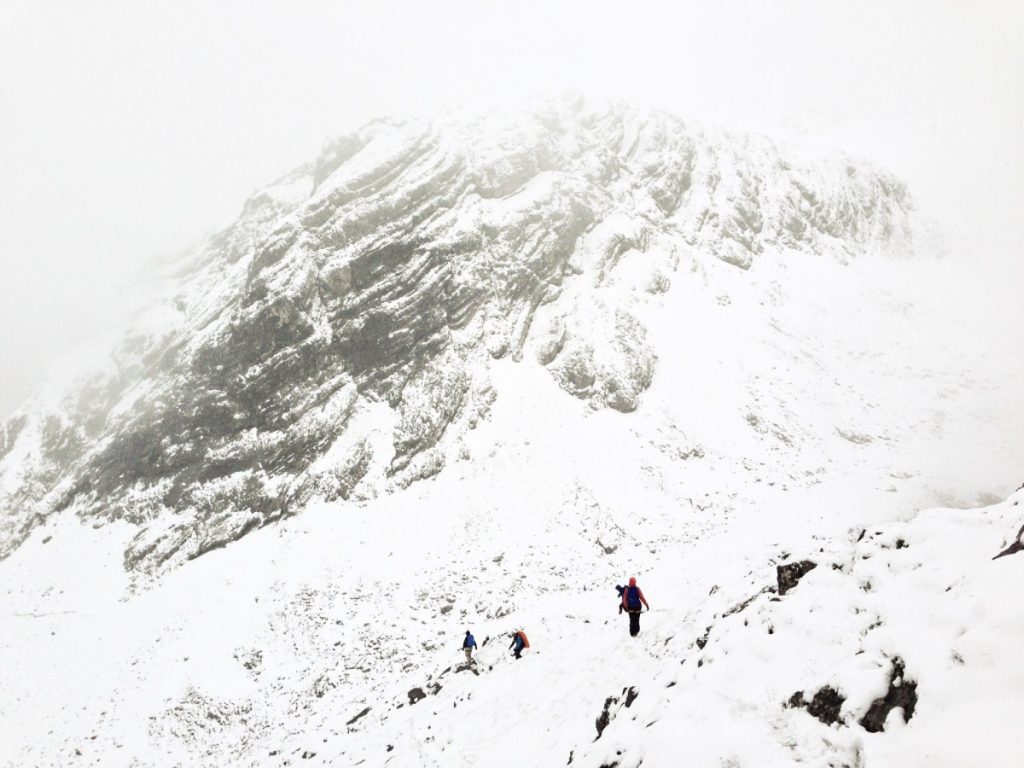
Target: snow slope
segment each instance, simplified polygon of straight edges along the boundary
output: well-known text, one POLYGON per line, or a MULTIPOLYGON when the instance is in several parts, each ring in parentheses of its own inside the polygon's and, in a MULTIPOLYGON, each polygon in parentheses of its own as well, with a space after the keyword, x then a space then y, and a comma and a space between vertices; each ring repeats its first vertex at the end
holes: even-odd
MULTIPOLYGON (((3 635, 4 722, 15 723, 3 754, 12 764, 179 765, 480 765, 547 764, 644 765, 1013 765, 1013 718, 1023 689, 1013 660, 1024 617, 1007 586, 1017 583, 1024 560, 1019 554, 994 560, 1024 520, 1019 493, 993 508, 923 511, 907 521, 848 528, 837 509, 798 495, 788 517, 742 507, 725 514, 715 493, 680 511, 684 499, 661 488, 633 445, 613 450, 600 416, 539 407, 532 418, 499 409, 476 438, 491 452, 490 474, 478 475, 470 461, 430 482, 349 510, 326 504, 188 564, 142 595, 127 595, 128 578, 109 558, 120 543, 110 530, 51 523, 5 562, 3 612, 19 631, 3 635), (894 659, 901 659, 919 697, 909 724, 890 714, 885 733, 868 733, 857 723, 886 689, 894 659), (611 587, 635 571, 652 605, 638 639, 629 638, 611 587), (827 685, 845 698, 838 725, 828 726, 787 703, 798 690, 810 698, 827 685), (818 565, 781 599, 774 592, 777 564, 807 559, 818 565), (459 641, 469 626, 482 644, 475 673, 460 667, 459 641), (507 657, 508 631, 526 627, 533 646, 519 663, 507 657), (539 461, 581 444, 588 447, 581 462, 539 461), (598 741, 596 724, 609 698, 610 722, 598 741), (411 706, 409 693, 418 687, 427 697, 411 706), (623 690, 639 694, 627 709, 623 690), (633 473, 649 482, 621 482, 633 473)), ((535 405, 533 382, 511 365, 507 384, 535 405)))
POLYGON ((465 167, 428 147, 466 146, 461 118, 433 132, 383 123, 329 146, 320 161, 247 204, 242 220, 183 268, 182 308, 165 304, 146 331, 130 334, 114 388, 79 388, 36 403, 3 429, 3 498, 35 501, 5 508, 8 556, 0 562, 1 762, 13 765, 410 765, 754 766, 1015 765, 1012 720, 1024 694, 1014 660, 1024 616, 1009 590, 1024 567, 1020 553, 996 559, 1024 522, 1020 501, 1024 373, 1010 354, 1024 339, 997 292, 964 263, 915 257, 910 204, 898 183, 844 159, 818 159, 813 207, 767 141, 683 132, 675 119, 573 108, 562 114, 507 120, 474 144, 465 167), (335 262, 343 246, 354 270, 364 246, 309 243, 362 221, 345 236, 403 240, 387 215, 428 167, 477 187, 427 185, 463 195, 430 229, 437 240, 486 233, 487 245, 447 251, 450 267, 437 273, 414 247, 362 284, 335 262), (489 286, 469 321, 418 334, 417 313, 460 298, 451 281, 489 286), (652 605, 635 640, 616 611, 614 585, 635 574, 652 605), (555 291, 518 293, 515 264, 550 246, 555 291), (275 381, 259 421, 211 407, 261 384, 263 374, 275 381), (326 293, 296 315, 286 310, 312 272, 344 296, 331 320, 326 293), (227 469, 249 450, 263 457, 260 469, 198 476, 190 468, 197 455, 227 469), (580 203, 601 214, 570 240, 548 239, 580 203), (781 595, 777 567, 807 560, 817 565, 781 595), (504 652, 512 629, 525 627, 533 647, 516 663, 504 652), (575 165, 557 172, 542 168, 553 134, 575 165), (482 645, 475 668, 465 669, 459 645, 468 627, 482 645), (373 357, 359 343, 353 325, 384 329, 373 357), (74 475, 84 500, 48 506, 74 475), (786 224, 790 191, 807 229, 798 238, 786 224), (289 367, 309 349, 335 350, 310 369, 289 367), (261 257, 293 234, 306 244, 275 260, 261 257), (233 373, 259 368, 252 379, 206 378, 219 362, 233 373), (261 504, 270 487, 292 499, 286 510, 261 504), (305 319, 315 320, 297 341, 278 334, 305 319), (384 180, 368 195, 354 193, 357 178, 384 180), (878 709, 892 688, 904 714, 878 709), (268 315, 284 320, 270 335, 257 332, 268 315), (113 468, 133 476, 127 493, 113 468), (320 192, 307 198, 303 173, 320 192))

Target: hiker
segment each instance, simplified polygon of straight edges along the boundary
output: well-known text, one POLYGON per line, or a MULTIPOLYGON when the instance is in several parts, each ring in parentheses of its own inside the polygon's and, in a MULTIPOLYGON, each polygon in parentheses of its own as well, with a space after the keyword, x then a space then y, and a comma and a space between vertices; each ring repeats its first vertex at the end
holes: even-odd
POLYGON ((516 659, 520 659, 523 648, 529 648, 529 642, 525 633, 522 629, 518 629, 512 636, 512 642, 509 647, 509 648, 514 650, 514 656, 516 659))
POLYGON ((473 650, 478 647, 473 636, 469 630, 467 630, 465 636, 464 642, 462 647, 465 653, 467 664, 473 662, 472 655, 473 650))
POLYGON ((630 629, 630 635, 634 637, 638 635, 640 630, 639 621, 641 610, 641 605, 650 610, 649 606, 641 590, 637 585, 635 576, 629 579, 629 586, 623 591, 622 596, 621 608, 625 609, 629 615, 630 629))

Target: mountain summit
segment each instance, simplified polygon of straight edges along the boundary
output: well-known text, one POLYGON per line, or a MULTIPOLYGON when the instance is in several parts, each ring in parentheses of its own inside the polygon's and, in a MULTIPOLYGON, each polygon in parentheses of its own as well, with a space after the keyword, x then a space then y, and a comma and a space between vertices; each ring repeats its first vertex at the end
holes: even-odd
POLYGON ((367 498, 436 474, 460 452, 460 435, 486 417, 495 395, 489 375, 491 361, 506 358, 548 370, 553 384, 596 408, 632 412, 660 372, 640 305, 667 300, 677 271, 711 257, 742 271, 797 253, 847 263, 869 253, 905 254, 912 250, 911 207, 904 185, 886 173, 842 157, 786 153, 765 139, 704 132, 664 113, 573 102, 528 111, 408 121, 377 121, 327 144, 320 156, 249 197, 237 221, 180 260, 169 297, 121 340, 106 365, 54 397, 31 402, 0 428, 0 555, 9 554, 41 520, 66 508, 93 521, 126 520, 139 529, 124 555, 126 568, 151 573, 207 552, 300 508, 310 499, 367 498))

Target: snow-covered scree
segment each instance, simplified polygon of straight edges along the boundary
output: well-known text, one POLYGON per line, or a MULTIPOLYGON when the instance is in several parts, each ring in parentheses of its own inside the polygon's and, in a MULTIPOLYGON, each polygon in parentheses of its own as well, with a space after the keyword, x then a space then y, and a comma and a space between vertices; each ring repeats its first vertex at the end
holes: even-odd
POLYGON ((92 530, 71 522, 37 534, 4 564, 4 616, 17 631, 5 633, 0 658, 4 675, 4 757, 13 765, 560 765, 641 765, 1014 765, 1024 674, 1014 662, 1024 627, 1024 609, 1012 595, 1024 572, 1024 555, 992 558, 1007 547, 1024 517, 1023 492, 991 508, 923 511, 912 520, 844 530, 770 532, 777 523, 750 518, 746 530, 691 518, 675 527, 642 502, 618 532, 596 501, 574 488, 557 509, 541 504, 553 474, 541 471, 531 484, 513 476, 495 481, 496 502, 442 476, 428 489, 386 499, 355 518, 325 506, 189 564, 143 595, 116 599, 127 579, 111 563, 111 529, 92 530), (612 586, 630 563, 644 563, 638 579, 652 605, 638 638, 629 638, 612 586), (784 595, 778 592, 779 565, 814 564, 784 595), (508 657, 509 631, 525 627, 532 645, 519 662, 508 657), (466 667, 458 644, 469 626, 482 644, 474 666, 466 667), (832 712, 795 705, 795 694, 812 703, 826 688, 835 692, 832 712), (912 693, 890 712, 880 704, 901 690, 912 693), (410 524, 410 513, 430 515, 430 525, 410 524), (605 556, 595 539, 618 549, 605 556))
POLYGON ((971 301, 971 273, 923 248, 906 191, 886 174, 839 157, 801 161, 763 141, 692 131, 668 116, 571 105, 522 117, 371 126, 251 199, 238 223, 185 258, 170 298, 119 343, 112 364, 80 383, 39 395, 0 430, 0 618, 0 761, 15 765, 582 765, 1015 765, 1012 718, 1024 696, 1013 653, 1024 628, 1009 586, 1019 583, 1024 556, 1013 548, 1024 518, 1020 495, 1023 371, 1012 361, 1024 328, 971 301), (635 640, 616 609, 615 586, 635 574, 652 605, 635 640), (533 646, 516 662, 505 651, 515 627, 525 628, 533 646), (468 669, 459 646, 471 628, 482 648, 468 669))

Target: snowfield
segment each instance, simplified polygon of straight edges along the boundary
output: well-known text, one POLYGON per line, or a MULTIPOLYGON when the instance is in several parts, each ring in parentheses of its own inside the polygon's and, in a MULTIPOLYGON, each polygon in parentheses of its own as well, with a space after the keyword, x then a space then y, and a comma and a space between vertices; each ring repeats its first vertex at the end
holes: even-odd
POLYGON ((1020 555, 991 559, 1009 545, 1023 519, 1019 492, 994 507, 906 512, 907 520, 849 526, 849 522, 889 515, 823 504, 819 486, 785 492, 793 506, 772 501, 771 479, 720 480, 706 465, 704 486, 667 472, 690 461, 645 443, 621 416, 539 398, 549 381, 509 362, 492 419, 469 438, 470 458, 435 480, 358 505, 323 504, 191 563, 137 594, 118 561, 127 526, 90 528, 72 519, 50 523, 3 563, 3 614, 16 631, 5 633, 0 661, 5 676, 3 757, 13 765, 551 765, 671 765, 1011 765, 1024 680, 1013 658, 1024 628, 1024 611, 1012 595, 1024 564, 1020 555), (904 666, 900 684, 917 686, 913 717, 890 711, 883 732, 871 733, 858 723, 887 692, 896 659, 904 666), (612 587, 635 572, 651 604, 637 639, 630 639, 612 587), (843 699, 829 725, 787 702, 799 691, 809 701, 827 686, 843 699), (786 595, 777 595, 777 566, 807 560, 816 564, 786 595), (464 628, 472 628, 481 646, 474 668, 465 668, 459 647, 464 628), (507 652, 511 630, 525 627, 532 646, 517 663, 507 652), (608 721, 598 739, 597 723, 607 709, 608 721))
POLYGON ((367 136, 331 144, 318 164, 249 199, 240 224, 205 245, 180 294, 128 338, 103 387, 38 398, 0 430, 0 552, 0 763, 13 766, 570 766, 762 768, 769 766, 1017 766, 1019 713, 1024 711, 1022 548, 1014 545, 1024 522, 1024 372, 1015 353, 1024 346, 1018 287, 1001 284, 966 260, 910 249, 912 209, 897 182, 837 159, 801 172, 832 191, 819 198, 763 140, 676 136, 670 122, 614 114, 500 123, 461 165, 462 130, 380 125, 367 136), (635 574, 651 606, 631 639, 613 588, 635 574), (561 176, 551 169, 552 133, 575 165, 561 176), (513 630, 523 627, 532 645, 517 662, 507 651, 513 630), (585 228, 561 231, 584 203, 599 213, 585 228), (383 262, 361 267, 359 244, 372 235, 383 262), (474 664, 466 666, 460 645, 467 628, 481 644, 474 664), (421 219, 430 189, 449 194, 440 212, 421 219), (398 221, 427 238, 407 248, 398 221), (487 286, 470 309, 463 286, 487 286))

